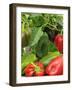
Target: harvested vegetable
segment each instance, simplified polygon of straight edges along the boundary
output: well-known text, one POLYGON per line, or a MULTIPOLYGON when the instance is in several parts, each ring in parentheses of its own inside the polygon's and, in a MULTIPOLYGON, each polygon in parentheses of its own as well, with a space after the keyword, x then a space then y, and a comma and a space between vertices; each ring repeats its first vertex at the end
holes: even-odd
POLYGON ((63 73, 63 57, 61 56, 59 56, 55 58, 47 65, 49 66, 47 66, 45 71, 47 75, 51 76, 56 75, 62 75, 63 73))
POLYGON ((28 64, 23 71, 24 74, 25 72, 25 75, 29 77, 30 76, 34 76, 32 75, 39 76, 43 76, 44 74, 44 65, 40 62, 36 62, 34 63, 28 64))
POLYGON ((28 64, 24 70, 22 71, 24 72, 26 76, 32 76, 34 73, 34 68, 35 68, 33 64, 28 64))
POLYGON ((58 34, 55 38, 54 42, 59 52, 63 53, 63 35, 58 34))
POLYGON ((38 61, 39 62, 35 62, 36 68, 35 66, 35 71, 34 75, 37 76, 43 76, 44 74, 44 66, 42 62, 38 61))

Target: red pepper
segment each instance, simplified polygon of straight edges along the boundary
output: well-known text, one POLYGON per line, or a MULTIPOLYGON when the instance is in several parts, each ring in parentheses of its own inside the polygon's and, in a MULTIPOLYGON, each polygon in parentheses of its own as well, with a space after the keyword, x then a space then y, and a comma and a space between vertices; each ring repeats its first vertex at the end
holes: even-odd
POLYGON ((46 71, 46 74, 50 76, 57 75, 62 75, 63 73, 63 60, 62 56, 59 56, 57 57, 50 62, 46 68, 45 73, 46 71))
POLYGON ((33 64, 28 64, 24 70, 25 75, 28 76, 33 76, 34 72, 34 68, 35 68, 33 64))
POLYGON ((40 70, 38 73, 36 70, 35 75, 36 76, 44 76, 44 70, 40 70))
POLYGON ((24 70, 24 72, 26 76, 34 76, 32 75, 39 76, 43 76, 44 74, 44 65, 40 62, 39 61, 31 64, 28 64, 24 70))
POLYGON ((34 75, 37 76, 43 76, 44 74, 44 66, 41 62, 37 62, 36 61, 35 66, 36 64, 35 71, 34 75))
POLYGON ((44 66, 42 62, 38 61, 34 63, 36 64, 35 65, 39 66, 41 69, 45 67, 44 66))
POLYGON ((63 53, 63 35, 58 34, 55 38, 54 42, 59 52, 63 53))

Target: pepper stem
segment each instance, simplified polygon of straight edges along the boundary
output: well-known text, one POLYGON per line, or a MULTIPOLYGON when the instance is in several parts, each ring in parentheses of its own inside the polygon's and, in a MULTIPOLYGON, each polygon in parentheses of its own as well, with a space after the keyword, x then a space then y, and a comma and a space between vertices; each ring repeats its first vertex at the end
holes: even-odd
POLYGON ((32 61, 31 63, 33 65, 34 65, 36 73, 37 72, 39 72, 41 70, 39 66, 35 65, 32 61))

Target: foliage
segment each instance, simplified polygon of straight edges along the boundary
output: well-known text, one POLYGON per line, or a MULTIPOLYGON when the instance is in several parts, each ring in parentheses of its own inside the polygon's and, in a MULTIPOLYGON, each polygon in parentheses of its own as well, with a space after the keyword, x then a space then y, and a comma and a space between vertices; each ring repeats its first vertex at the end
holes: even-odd
POLYGON ((29 64, 33 62, 37 59, 35 55, 31 53, 24 53, 22 57, 21 65, 22 69, 24 68, 29 64))

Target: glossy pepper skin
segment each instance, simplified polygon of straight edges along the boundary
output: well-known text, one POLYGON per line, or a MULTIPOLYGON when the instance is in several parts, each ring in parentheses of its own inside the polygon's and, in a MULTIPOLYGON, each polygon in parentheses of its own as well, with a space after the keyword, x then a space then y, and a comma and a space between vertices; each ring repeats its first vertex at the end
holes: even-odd
POLYGON ((59 52, 63 53, 63 35, 58 34, 55 38, 54 42, 59 52))
POLYGON ((34 72, 34 68, 35 68, 33 64, 28 64, 24 70, 25 75, 28 76, 33 76, 34 72))
POLYGON ((46 71, 46 74, 50 76, 57 75, 62 75, 63 73, 63 57, 62 56, 58 56, 50 62, 46 68, 45 73, 46 71))
POLYGON ((34 75, 37 76, 44 76, 44 66, 42 62, 37 62, 34 64, 38 67, 35 67, 35 71, 34 75))
POLYGON ((40 62, 39 61, 31 64, 28 64, 24 70, 25 76, 29 76, 27 77, 32 76, 43 76, 44 74, 44 65, 40 62))

